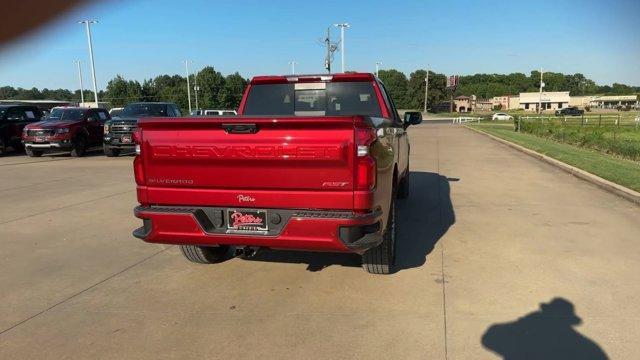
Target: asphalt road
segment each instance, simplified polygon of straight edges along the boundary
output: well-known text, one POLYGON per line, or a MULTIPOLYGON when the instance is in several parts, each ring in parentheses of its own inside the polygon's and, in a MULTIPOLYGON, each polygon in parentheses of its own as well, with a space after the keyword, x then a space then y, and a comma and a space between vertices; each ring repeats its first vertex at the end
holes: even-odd
POLYGON ((369 275, 360 269, 358 256, 266 251, 251 260, 235 259, 213 266, 191 264, 184 260, 176 247, 146 244, 129 235, 138 224, 131 211, 136 204, 130 157, 111 158, 95 155, 77 159, 66 157, 31 159, 21 156, 0 157, 0 359, 94 359, 231 358, 380 359, 449 359, 536 358, 553 359, 590 358, 636 359, 640 334, 640 208, 541 162, 459 126, 432 124, 410 128, 412 144, 411 196, 399 207, 398 272, 389 276, 369 275))

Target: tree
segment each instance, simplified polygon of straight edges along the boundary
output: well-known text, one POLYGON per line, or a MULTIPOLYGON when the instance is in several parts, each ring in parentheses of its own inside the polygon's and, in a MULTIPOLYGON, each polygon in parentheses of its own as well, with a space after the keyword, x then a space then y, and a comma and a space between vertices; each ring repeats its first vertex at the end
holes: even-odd
MULTIPOLYGON (((188 109, 186 77, 178 75, 160 75, 152 79, 144 80, 141 85, 138 81, 125 79, 119 74, 109 81, 105 91, 99 91, 99 100, 110 102, 112 106, 122 106, 135 101, 160 101, 175 102, 183 110, 188 109)), ((500 74, 477 74, 461 76, 459 86, 455 95, 475 95, 481 98, 490 98, 496 96, 517 94, 521 92, 537 92, 539 88, 540 72, 534 69, 528 76, 522 73, 500 74)), ((217 109, 231 109, 237 107, 248 81, 236 72, 225 77, 211 66, 207 66, 198 73, 199 97, 200 108, 217 109)), ((424 86, 425 70, 417 70, 411 73, 408 79, 404 73, 394 69, 379 70, 379 76, 399 109, 421 109, 424 101, 424 86)), ((544 76, 547 91, 570 91, 571 96, 582 95, 609 94, 623 95, 640 93, 640 87, 616 83, 609 85, 599 86, 582 74, 564 74, 547 71, 544 76)), ((16 88, 3 85, 0 89, 0 99, 13 100, 48 99, 80 102, 80 91, 61 89, 16 88)), ((446 89, 446 75, 429 72, 429 107, 449 99, 449 93, 446 89)), ((92 90, 84 90, 85 102, 92 102, 94 98, 92 90)), ((193 74, 191 85, 195 84, 193 74)))
POLYGON ((408 81, 404 73, 394 69, 390 69, 386 70, 379 70, 379 77, 384 84, 389 93, 389 95, 393 98, 397 108, 402 109, 406 109, 408 106, 406 97, 407 93, 408 85, 408 81))
POLYGON ((427 72, 424 70, 418 70, 412 73, 411 72, 408 82, 406 94, 406 108, 411 109, 422 109, 424 105, 425 91, 425 80, 427 72))
POLYGON ((244 90, 247 85, 248 81, 242 77, 238 72, 228 75, 225 79, 223 88, 221 90, 218 94, 218 100, 221 107, 225 109, 236 109, 240 103, 244 90))
POLYGON ((142 86, 136 81, 128 80, 130 81, 125 80, 121 75, 117 75, 114 79, 110 80, 107 85, 104 99, 116 107, 120 107, 132 102, 136 102, 142 100, 142 86))
POLYGON ((198 84, 201 90, 201 97, 200 95, 201 102, 200 107, 206 109, 217 109, 224 107, 220 100, 219 96, 225 85, 225 79, 221 73, 217 71, 211 66, 207 66, 198 73, 198 84))

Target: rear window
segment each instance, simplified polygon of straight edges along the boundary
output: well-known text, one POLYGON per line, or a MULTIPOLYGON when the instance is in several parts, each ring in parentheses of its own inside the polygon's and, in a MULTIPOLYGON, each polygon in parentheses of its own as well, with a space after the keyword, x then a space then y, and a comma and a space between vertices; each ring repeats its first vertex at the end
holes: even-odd
POLYGON ((358 115, 380 117, 381 112, 373 86, 370 82, 336 82, 330 83, 270 84, 253 85, 247 98, 244 111, 244 115, 251 115, 274 116, 278 115, 297 116, 345 116, 358 115))
POLYGON ((127 105, 122 111, 120 116, 124 117, 129 116, 137 117, 150 116, 156 116, 163 117, 167 116, 166 106, 167 105, 163 104, 138 103, 127 105))

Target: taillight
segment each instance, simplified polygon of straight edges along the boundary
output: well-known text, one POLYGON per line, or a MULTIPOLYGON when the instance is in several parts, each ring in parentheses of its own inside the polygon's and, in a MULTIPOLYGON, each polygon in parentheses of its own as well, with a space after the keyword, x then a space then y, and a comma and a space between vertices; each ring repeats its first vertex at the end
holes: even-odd
POLYGON ((141 152, 142 140, 142 134, 141 129, 136 129, 133 133, 132 137, 135 144, 136 155, 133 162, 135 182, 139 185, 145 185, 144 169, 143 164, 143 160, 141 152))
POLYGON ((371 145, 377 138, 375 129, 369 128, 356 128, 355 131, 356 159, 355 189, 368 191, 376 187, 376 162, 374 157, 370 153, 370 149, 371 145))

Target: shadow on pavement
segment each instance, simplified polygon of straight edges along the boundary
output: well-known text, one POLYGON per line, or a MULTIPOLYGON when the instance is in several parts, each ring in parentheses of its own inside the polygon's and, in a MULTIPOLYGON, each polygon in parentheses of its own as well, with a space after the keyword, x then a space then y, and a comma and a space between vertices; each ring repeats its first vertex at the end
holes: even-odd
POLYGON ((609 359, 604 351, 593 341, 576 331, 573 327, 581 324, 581 319, 574 313, 574 304, 563 298, 554 298, 551 302, 540 304, 540 309, 524 316, 513 322, 493 325, 488 328, 481 340, 483 346, 501 356, 506 360, 533 359, 544 359, 548 360, 563 359, 609 359))
MULTIPOLYGON (((457 179, 449 179, 439 174, 427 172, 411 172, 410 193, 408 198, 397 202, 397 211, 396 264, 395 271, 422 266, 426 262, 426 257, 433 249, 436 243, 446 232, 455 221, 455 217, 450 197, 449 181, 457 181, 457 179)), ((312 252, 263 249, 247 261, 257 261, 308 264, 307 271, 319 271, 332 265, 338 265, 350 267, 361 267, 361 255, 353 254, 312 252)))
POLYGON ((396 271, 422 266, 426 262, 426 258, 433 250, 439 240, 455 222, 455 214, 450 195, 450 181, 459 181, 459 179, 451 179, 436 173, 426 172, 412 172, 411 179, 410 195, 407 199, 398 201, 398 223, 396 237, 396 271))

